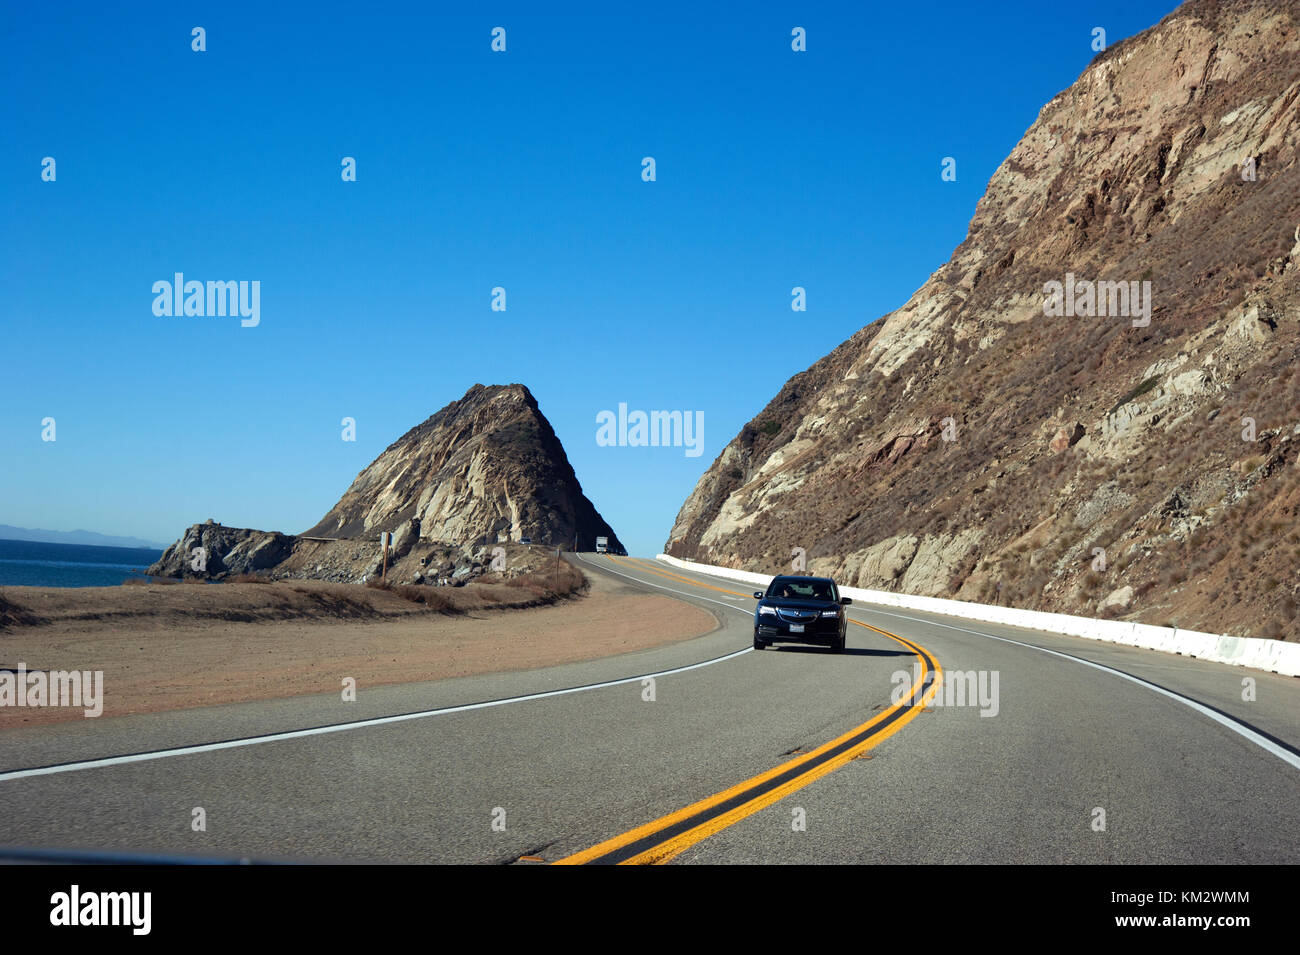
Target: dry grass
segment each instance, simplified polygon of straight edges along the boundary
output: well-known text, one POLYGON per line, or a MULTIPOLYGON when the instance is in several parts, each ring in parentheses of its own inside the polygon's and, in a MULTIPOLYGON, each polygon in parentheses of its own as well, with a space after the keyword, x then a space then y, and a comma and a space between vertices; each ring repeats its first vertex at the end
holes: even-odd
POLYGON ((372 578, 366 582, 365 587, 387 591, 440 613, 455 614, 476 610, 519 608, 548 605, 582 591, 587 587, 587 579, 577 567, 561 560, 558 565, 551 569, 504 579, 495 574, 487 575, 462 587, 436 587, 424 585, 395 584, 381 578, 372 578))
POLYGON ((29 626, 40 622, 40 618, 25 607, 0 597, 0 631, 10 626, 29 626))
POLYGON ((445 588, 404 584, 394 584, 382 578, 370 578, 364 585, 369 588, 387 591, 413 603, 421 604, 433 611, 450 614, 462 613, 463 611, 448 595, 445 588))

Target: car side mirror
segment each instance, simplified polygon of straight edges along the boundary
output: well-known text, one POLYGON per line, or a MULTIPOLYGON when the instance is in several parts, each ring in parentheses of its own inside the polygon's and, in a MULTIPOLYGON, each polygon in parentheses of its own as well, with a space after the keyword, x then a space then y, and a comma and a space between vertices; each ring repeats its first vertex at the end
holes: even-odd
POLYGON ((841 605, 847 606, 852 604, 852 599, 847 597, 843 597, 839 600, 841 605))
POLYGON ((761 599, 764 597, 764 593, 760 591, 753 592, 753 597, 756 599, 761 599))

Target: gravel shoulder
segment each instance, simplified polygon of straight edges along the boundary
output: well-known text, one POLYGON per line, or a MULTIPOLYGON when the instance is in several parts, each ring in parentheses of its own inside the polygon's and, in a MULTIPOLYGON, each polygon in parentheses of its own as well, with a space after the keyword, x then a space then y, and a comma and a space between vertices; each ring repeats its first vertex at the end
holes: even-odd
MULTIPOLYGON (((0 598, 23 610, 29 622, 13 622, 0 631, 0 669, 103 671, 104 717, 340 691, 347 676, 362 686, 379 686, 538 668, 637 651, 691 639, 719 626, 713 614, 687 603, 625 587, 602 575, 589 575, 586 590, 550 605, 520 609, 480 609, 453 615, 432 611, 392 593, 357 586, 300 581, 270 584, 174 585, 60 590, 49 588, 0 587, 0 598)), ((74 707, 1 707, 0 730, 85 719, 82 710, 74 707)))

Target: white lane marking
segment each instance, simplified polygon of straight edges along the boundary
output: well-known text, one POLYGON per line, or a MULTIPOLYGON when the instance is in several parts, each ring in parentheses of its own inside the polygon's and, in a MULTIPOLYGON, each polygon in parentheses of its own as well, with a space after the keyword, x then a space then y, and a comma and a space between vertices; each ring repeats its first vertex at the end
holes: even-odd
MULTIPOLYGON (((705 597, 697 594, 676 589, 614 570, 610 567, 584 559, 579 555, 578 560, 583 563, 599 567, 602 571, 615 574, 644 585, 650 586, 693 599, 703 600, 717 604, 748 616, 752 616, 752 612, 736 607, 717 599, 705 597)), ((746 598, 742 596, 728 598, 741 600, 754 598, 746 598)))
POLYGON ((206 744, 202 744, 114 757, 109 757, 0 773, 0 782, 36 776, 47 775, 183 756, 353 730, 361 728, 470 711, 612 687, 690 671, 732 659, 753 651, 751 646, 714 659, 652 673, 557 690, 540 692, 521 696, 357 721, 206 744))
POLYGON ((868 612, 881 614, 967 633, 1037 650, 1110 673, 1177 701, 1217 722, 1297 769, 1300 769, 1300 757, 1231 718, 1188 698, 1118 669, 1043 647, 960 627, 889 611, 872 609, 868 612))
MULTIPOLYGON (((1050 649, 974 630, 880 609, 875 609, 875 605, 863 603, 860 608, 872 607, 865 612, 876 613, 972 634, 1044 652, 1113 674, 1184 704, 1190 708, 1207 716, 1295 768, 1300 770, 1300 757, 1233 719, 1217 712, 1193 700, 1118 669, 1050 649)), ((705 574, 698 574, 712 579, 734 583, 728 579, 705 574)))
MULTIPOLYGON (((267 743, 347 731, 362 728, 494 707, 605 688, 686 672, 729 660, 754 651, 750 646, 714 659, 657 672, 598 683, 495 700, 311 728, 206 744, 201 744, 113 757, 108 757, 0 773, 0 782, 37 776, 48 775, 184 756, 267 743)), ((603 567, 601 569, 647 585, 718 604, 741 613, 746 612, 714 599, 674 590, 603 567)), ((578 556, 583 563, 592 563, 578 556)))

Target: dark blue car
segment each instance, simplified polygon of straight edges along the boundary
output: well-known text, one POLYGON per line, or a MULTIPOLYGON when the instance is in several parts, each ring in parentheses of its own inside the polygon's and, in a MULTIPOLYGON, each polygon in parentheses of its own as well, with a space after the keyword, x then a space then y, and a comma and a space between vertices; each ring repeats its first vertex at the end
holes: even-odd
POLYGON ((754 597, 758 599, 754 621, 754 649, 763 649, 775 642, 795 642, 829 647, 838 653, 845 649, 847 616, 843 608, 851 603, 851 598, 841 598, 834 581, 828 578, 797 576, 778 576, 772 580, 765 592, 755 592, 754 597))

